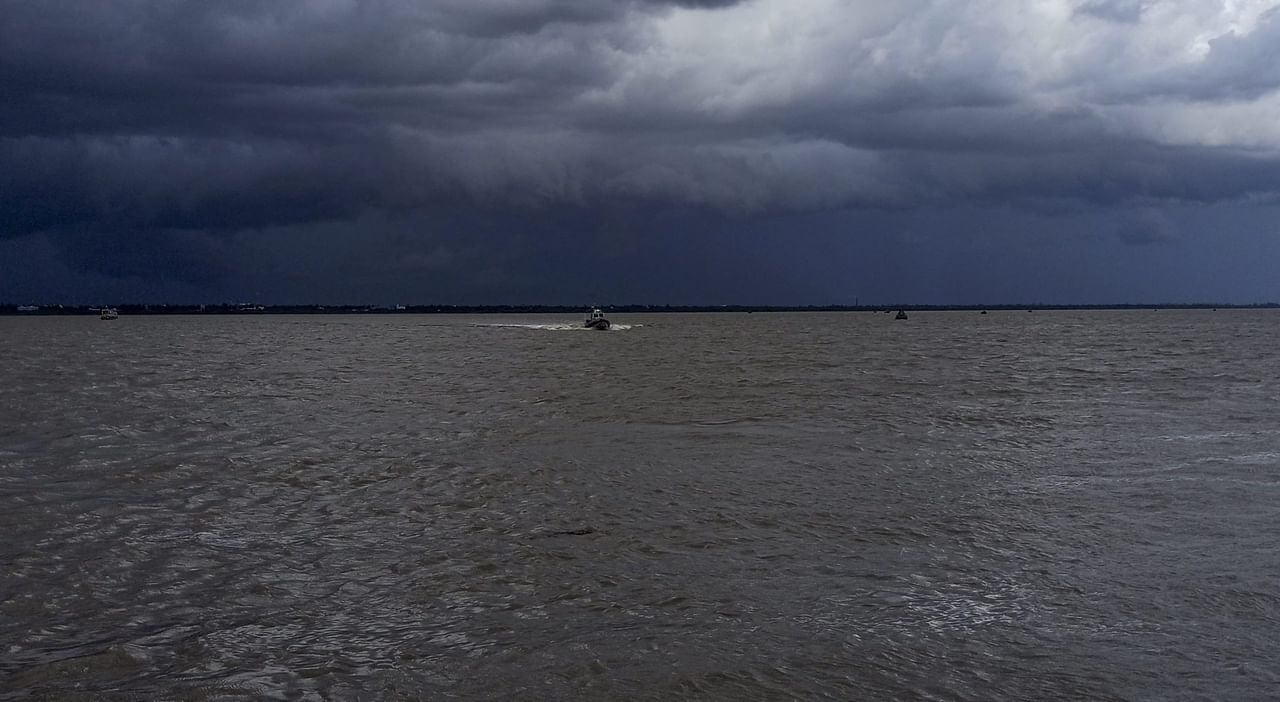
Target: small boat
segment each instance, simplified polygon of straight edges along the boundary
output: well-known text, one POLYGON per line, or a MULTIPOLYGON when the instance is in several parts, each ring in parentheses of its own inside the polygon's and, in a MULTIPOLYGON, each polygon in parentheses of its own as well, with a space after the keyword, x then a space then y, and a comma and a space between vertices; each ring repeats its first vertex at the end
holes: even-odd
POLYGON ((908 316, 904 310, 900 309, 896 314, 894 318, 896 320, 907 320, 908 316))
POLYGON ((584 321, 584 327, 591 329, 602 330, 609 330, 611 326, 609 320, 604 317, 604 313, 597 307, 593 307, 584 321))
POLYGON ((100 308, 100 320, 114 320, 118 319, 119 315, 118 311, 115 308, 105 307, 100 308))

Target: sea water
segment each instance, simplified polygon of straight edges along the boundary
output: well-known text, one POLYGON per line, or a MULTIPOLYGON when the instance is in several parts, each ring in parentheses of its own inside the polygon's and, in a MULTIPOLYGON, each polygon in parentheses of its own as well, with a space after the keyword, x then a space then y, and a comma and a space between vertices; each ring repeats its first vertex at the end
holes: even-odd
POLYGON ((0 318, 0 697, 7 699, 618 699, 1259 700, 1280 691, 1280 311, 912 312, 907 322, 879 313, 616 315, 616 332, 583 331, 577 318, 414 315, 0 318))

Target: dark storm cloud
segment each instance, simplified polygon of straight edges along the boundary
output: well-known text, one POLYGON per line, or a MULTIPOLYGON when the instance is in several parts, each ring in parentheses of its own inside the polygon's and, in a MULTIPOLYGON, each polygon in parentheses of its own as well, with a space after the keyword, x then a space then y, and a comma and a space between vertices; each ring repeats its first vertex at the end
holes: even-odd
MULTIPOLYGON (((1280 131, 1270 117, 1278 107, 1280 15, 1263 3, 1087 1, 842 3, 827 1, 460 0, 160 1, 151 0, 0 0, 0 238, 37 237, 61 252, 69 270, 127 277, 158 271, 184 284, 205 285, 252 271, 259 281, 366 276, 375 288, 380 271, 434 276, 461 290, 469 279, 537 277, 538 240, 621 248, 670 224, 654 213, 671 212, 681 227, 797 212, 938 209, 977 205, 1056 213, 1104 206, 1140 212, 1157 205, 1271 202, 1280 191, 1280 131)), ((1145 244, 1143 227, 1115 226, 1120 240, 1145 244)))
POLYGON ((1176 241, 1177 237, 1171 222, 1157 211, 1143 211, 1123 218, 1118 222, 1117 233, 1119 240, 1128 245, 1135 246, 1146 246, 1170 244, 1176 241))

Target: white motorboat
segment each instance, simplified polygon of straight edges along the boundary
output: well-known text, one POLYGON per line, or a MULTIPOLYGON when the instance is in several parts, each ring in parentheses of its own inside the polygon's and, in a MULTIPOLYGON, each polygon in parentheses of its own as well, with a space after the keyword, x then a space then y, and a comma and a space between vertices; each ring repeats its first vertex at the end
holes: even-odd
POLYGON ((605 317, 603 312, 597 307, 593 307, 588 314, 584 322, 584 327, 599 330, 609 330, 611 326, 610 321, 605 317))

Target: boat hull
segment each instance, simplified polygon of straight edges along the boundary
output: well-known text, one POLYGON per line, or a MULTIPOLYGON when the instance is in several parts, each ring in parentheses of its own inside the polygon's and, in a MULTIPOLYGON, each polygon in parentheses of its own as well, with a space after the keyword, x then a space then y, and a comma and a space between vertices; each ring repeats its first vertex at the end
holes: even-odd
POLYGON ((584 323, 584 326, 589 329, 600 330, 609 330, 611 325, 609 321, 605 319, 597 319, 593 320, 590 320, 584 323))

